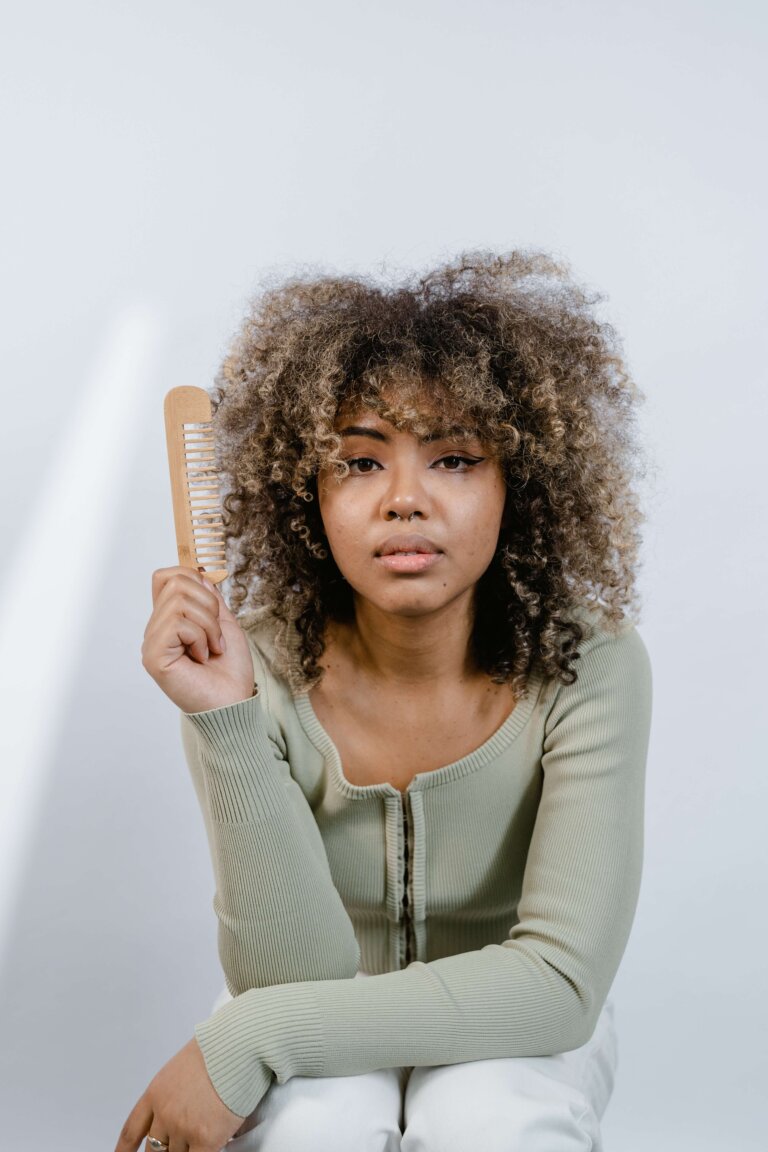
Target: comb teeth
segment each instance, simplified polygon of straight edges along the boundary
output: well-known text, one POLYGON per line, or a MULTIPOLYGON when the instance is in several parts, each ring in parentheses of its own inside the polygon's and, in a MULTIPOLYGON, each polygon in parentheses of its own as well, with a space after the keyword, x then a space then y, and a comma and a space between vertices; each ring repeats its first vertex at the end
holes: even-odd
POLYGON ((183 386, 173 389, 166 395, 164 406, 179 565, 197 569, 202 567, 207 578, 215 583, 227 578, 224 526, 221 512, 219 476, 215 463, 215 442, 212 429, 210 396, 204 389, 183 386))
POLYGON ((221 567, 225 562, 225 544, 222 515, 220 509, 220 490, 217 470, 214 463, 215 459, 214 442, 210 424, 189 424, 183 426, 188 499, 197 564, 218 563, 221 567))

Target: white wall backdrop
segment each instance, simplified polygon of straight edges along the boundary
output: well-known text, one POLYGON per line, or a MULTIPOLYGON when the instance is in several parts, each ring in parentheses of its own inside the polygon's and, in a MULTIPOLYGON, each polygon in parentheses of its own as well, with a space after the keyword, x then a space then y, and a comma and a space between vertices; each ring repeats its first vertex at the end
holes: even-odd
POLYGON ((150 572, 176 561, 162 419, 162 396, 176 383, 206 386, 259 278, 313 264, 344 272, 424 268, 465 248, 541 246, 569 259, 580 278, 608 295, 605 311, 623 333, 629 366, 646 394, 642 429, 656 467, 649 486, 641 629, 653 662, 655 698, 648 776, 645 875, 633 933, 615 986, 621 1050, 618 1085, 604 1122, 607 1152, 754 1152, 765 1147, 766 898, 765 610, 766 258, 766 9, 747 0, 559 0, 369 0, 285 1, 137 0, 129 5, 39 0, 6 13, 0 47, 2 110, 2 355, 5 499, 0 505, 5 561, 0 570, 0 692, 3 790, 0 830, 0 1146, 31 1152, 96 1152, 114 1146, 122 1121, 154 1073, 189 1037, 220 988, 208 847, 180 746, 177 712, 142 669, 139 650, 151 608, 150 572))

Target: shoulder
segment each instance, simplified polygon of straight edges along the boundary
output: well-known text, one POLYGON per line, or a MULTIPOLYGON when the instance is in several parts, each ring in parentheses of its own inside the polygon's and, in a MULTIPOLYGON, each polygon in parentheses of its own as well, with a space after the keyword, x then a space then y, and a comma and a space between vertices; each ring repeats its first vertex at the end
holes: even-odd
POLYGON ((629 617, 616 622, 608 621, 603 613, 596 609, 584 605, 573 607, 568 615, 581 625, 584 633, 577 647, 579 658, 576 667, 592 653, 599 653, 599 659, 610 659, 632 660, 638 664, 650 666, 650 657, 643 639, 634 622, 629 617))
POLYGON ((557 681, 552 698, 556 713, 565 706, 588 701, 608 700, 631 702, 633 711, 650 714, 652 687, 651 661, 647 647, 635 623, 627 617, 617 623, 607 620, 602 613, 591 607, 577 606, 568 615, 583 627, 583 635, 576 648, 578 656, 574 663, 577 680, 567 685, 557 681))

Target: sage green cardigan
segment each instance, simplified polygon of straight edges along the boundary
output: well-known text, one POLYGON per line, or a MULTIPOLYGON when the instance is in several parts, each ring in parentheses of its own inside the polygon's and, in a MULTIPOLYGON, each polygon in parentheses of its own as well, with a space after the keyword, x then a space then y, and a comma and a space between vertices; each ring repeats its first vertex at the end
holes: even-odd
POLYGON ((213 864, 220 958, 232 1000, 194 1028, 211 1080, 222 1101, 239 1116, 251 1113, 275 1079, 348 1075, 389 1067, 449 1064, 483 1059, 557 1054, 585 1044, 594 1029, 627 944, 641 885, 645 771, 651 716, 651 669, 646 647, 631 621, 613 635, 582 609, 589 632, 580 645, 576 684, 544 677, 537 663, 512 714, 482 746, 454 763, 415 776, 404 794, 388 783, 358 786, 346 781, 336 748, 318 721, 306 692, 292 692, 279 670, 271 619, 263 610, 240 618, 251 646, 259 695, 230 706, 180 715, 183 746, 204 817, 213 864), (371 978, 353 981, 360 966, 371 978))

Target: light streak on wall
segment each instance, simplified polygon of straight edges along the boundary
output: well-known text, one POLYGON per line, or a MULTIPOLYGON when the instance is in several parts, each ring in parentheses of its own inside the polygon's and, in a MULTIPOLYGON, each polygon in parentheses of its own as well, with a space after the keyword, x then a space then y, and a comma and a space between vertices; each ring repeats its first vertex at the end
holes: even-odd
POLYGON ((160 333, 158 321, 148 307, 132 306, 119 313, 108 331, 69 420, 63 424, 59 441, 51 446, 51 463, 37 501, 20 520, 21 538, 8 548, 3 600, 0 604, 0 700, 3 704, 0 743, 0 961, 4 954, 14 908, 48 776, 55 758, 56 742, 84 637, 94 621, 89 616, 106 557, 105 541, 114 538, 115 516, 136 452, 138 421, 159 359, 160 333))

